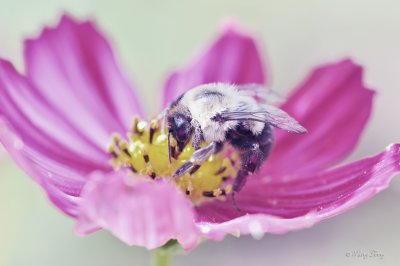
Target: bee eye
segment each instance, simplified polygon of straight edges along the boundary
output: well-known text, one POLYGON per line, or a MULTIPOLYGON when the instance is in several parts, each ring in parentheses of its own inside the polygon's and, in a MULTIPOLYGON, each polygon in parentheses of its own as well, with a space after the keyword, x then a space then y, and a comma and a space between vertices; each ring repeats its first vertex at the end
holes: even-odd
POLYGON ((173 134, 176 139, 181 142, 185 142, 189 139, 190 135, 191 125, 187 117, 186 117, 178 115, 174 117, 173 124, 173 134))
POLYGON ((187 139, 187 132, 186 127, 182 127, 178 128, 176 136, 178 140, 183 141, 187 139))

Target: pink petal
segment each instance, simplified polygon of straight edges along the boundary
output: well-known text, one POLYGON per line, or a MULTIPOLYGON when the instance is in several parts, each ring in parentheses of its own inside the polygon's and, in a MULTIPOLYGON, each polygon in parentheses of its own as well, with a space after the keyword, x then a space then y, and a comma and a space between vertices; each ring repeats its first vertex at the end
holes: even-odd
POLYGON ((161 246, 171 239, 177 239, 184 249, 192 249, 198 244, 199 234, 194 223, 194 214, 191 204, 181 192, 174 185, 161 181, 150 182, 130 176, 120 172, 109 175, 95 174, 84 189, 81 207, 81 212, 76 225, 76 234, 85 235, 101 228, 109 230, 117 237, 129 245, 136 245, 143 246, 149 249, 153 249, 161 246))
POLYGON ((15 132, 10 124, 0 116, 0 140, 11 156, 23 170, 35 180, 44 190, 51 201, 61 210, 65 213, 73 217, 77 215, 76 210, 79 200, 80 192, 85 182, 85 178, 83 173, 88 172, 83 167, 90 167, 82 163, 82 168, 77 170, 70 166, 77 162, 72 162, 72 158, 63 158, 44 148, 43 151, 37 148, 36 142, 28 138, 25 143, 15 132))
POLYGON ((324 169, 341 160, 351 152, 356 144, 362 132, 371 113, 372 103, 374 92, 366 88, 362 81, 363 72, 361 67, 348 60, 320 67, 313 71, 309 77, 298 87, 282 108, 297 119, 309 132, 304 135, 296 135, 287 133, 283 131, 277 131, 276 144, 271 156, 260 172, 267 174, 278 179, 286 175, 302 173, 310 173, 324 169))
POLYGON ((232 26, 226 28, 213 44, 198 57, 185 67, 171 74, 164 86, 162 107, 167 106, 170 102, 177 98, 186 91, 198 85, 207 83, 218 82, 234 83, 238 84, 249 83, 257 83, 261 84, 266 82, 265 69, 260 54, 252 37, 241 32, 234 27, 232 26))
POLYGON ((0 59, 0 116, 4 117, 18 133, 23 142, 31 146, 39 152, 51 158, 57 157, 65 163, 69 163, 74 167, 87 167, 92 169, 103 168, 110 157, 105 153, 105 147, 109 140, 109 136, 105 138, 102 146, 99 146, 90 139, 85 137, 82 132, 75 128, 63 118, 61 114, 55 111, 53 107, 40 95, 36 91, 38 90, 29 81, 18 73, 10 63, 0 59))
POLYGON ((53 108, 55 112, 73 127, 80 131, 82 135, 94 142, 98 146, 105 147, 110 134, 116 131, 124 134, 129 126, 134 115, 142 115, 142 111, 133 89, 119 69, 110 45, 106 39, 91 22, 78 22, 67 16, 63 16, 58 26, 52 29, 46 28, 37 39, 25 41, 25 60, 28 78, 36 85, 33 89, 53 108))
POLYGON ((283 233, 293 230, 297 230, 309 227, 320 221, 342 213, 364 202, 386 188, 394 175, 400 172, 400 143, 389 147, 383 152, 375 156, 368 158, 328 171, 313 175, 308 175, 278 183, 260 182, 254 177, 237 197, 237 203, 246 215, 237 212, 230 201, 224 202, 215 202, 199 207, 197 211, 199 216, 199 226, 202 231, 206 232, 206 236, 213 239, 221 239, 225 234, 239 232, 244 234, 253 233, 254 229, 260 233, 266 232, 273 233, 283 233))
POLYGON ((54 204, 68 215, 75 216, 81 190, 86 181, 86 177, 94 170, 108 172, 112 170, 108 162, 110 157, 105 151, 112 132, 125 133, 134 114, 142 114, 131 88, 117 67, 110 46, 90 22, 78 23, 65 16, 55 29, 45 29, 38 39, 26 41, 26 59, 28 78, 21 77, 9 62, 0 59, 0 139, 8 151, 24 170, 40 184, 54 204))

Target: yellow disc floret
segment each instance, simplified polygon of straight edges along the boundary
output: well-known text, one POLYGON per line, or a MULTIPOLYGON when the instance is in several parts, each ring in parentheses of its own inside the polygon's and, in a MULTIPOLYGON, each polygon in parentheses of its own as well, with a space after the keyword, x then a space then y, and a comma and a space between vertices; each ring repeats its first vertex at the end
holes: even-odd
MULTIPOLYGON (((147 176, 152 179, 161 178, 171 178, 175 171, 190 158, 194 151, 190 142, 180 153, 173 137, 170 140, 172 159, 170 164, 168 150, 168 139, 166 130, 163 130, 157 120, 152 120, 148 122, 135 118, 132 129, 127 135, 127 140, 117 135, 113 135, 108 151, 113 156, 112 161, 114 168, 129 168, 132 172, 147 176)), ((200 165, 193 166, 187 173, 180 177, 175 178, 175 182, 188 197, 194 202, 207 198, 212 197, 222 198, 231 192, 231 184, 237 173, 237 154, 231 151, 229 152, 225 149, 220 152, 211 156, 200 165)))

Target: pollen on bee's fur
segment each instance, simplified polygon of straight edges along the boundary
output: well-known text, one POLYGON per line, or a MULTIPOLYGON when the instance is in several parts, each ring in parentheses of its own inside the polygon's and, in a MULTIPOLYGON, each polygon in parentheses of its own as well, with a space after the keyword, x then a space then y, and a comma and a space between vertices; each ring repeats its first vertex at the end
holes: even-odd
MULTIPOLYGON (((126 138, 122 138, 119 134, 113 134, 108 150, 112 157, 111 162, 115 169, 124 168, 153 180, 161 178, 170 179, 178 168, 188 160, 195 151, 190 142, 180 153, 175 139, 170 138, 171 154, 171 163, 169 162, 168 145, 168 137, 166 132, 157 120, 145 121, 134 118, 132 127, 126 138)), ((232 183, 237 173, 239 164, 235 163, 238 159, 238 155, 228 147, 215 154, 211 155, 209 158, 200 164, 193 165, 189 171, 182 176, 178 177, 173 180, 186 196, 194 202, 198 202, 207 198, 213 198, 222 199, 232 191, 232 183)))

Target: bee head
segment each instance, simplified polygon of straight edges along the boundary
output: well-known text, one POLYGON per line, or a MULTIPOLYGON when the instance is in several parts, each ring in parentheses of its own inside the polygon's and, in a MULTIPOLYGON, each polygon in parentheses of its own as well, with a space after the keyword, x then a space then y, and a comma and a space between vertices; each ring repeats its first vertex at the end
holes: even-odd
POLYGON ((184 148, 189 142, 192 136, 193 132, 193 127, 191 123, 191 118, 187 115, 176 113, 171 116, 168 119, 169 133, 176 139, 179 150, 182 151, 184 148))

